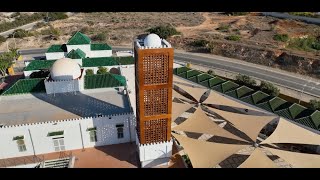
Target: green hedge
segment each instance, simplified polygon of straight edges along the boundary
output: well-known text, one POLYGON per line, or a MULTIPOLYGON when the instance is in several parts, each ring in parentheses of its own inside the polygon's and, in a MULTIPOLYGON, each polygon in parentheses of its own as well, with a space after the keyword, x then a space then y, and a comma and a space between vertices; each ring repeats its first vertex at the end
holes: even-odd
POLYGON ((125 77, 118 75, 108 73, 106 74, 87 75, 86 74, 84 81, 84 88, 87 89, 103 88, 112 87, 126 86, 126 81, 125 77))
POLYGON ((26 93, 41 92, 45 92, 44 78, 36 78, 32 79, 22 79, 18 80, 15 84, 3 93, 2 95, 6 95, 21 94, 26 93))

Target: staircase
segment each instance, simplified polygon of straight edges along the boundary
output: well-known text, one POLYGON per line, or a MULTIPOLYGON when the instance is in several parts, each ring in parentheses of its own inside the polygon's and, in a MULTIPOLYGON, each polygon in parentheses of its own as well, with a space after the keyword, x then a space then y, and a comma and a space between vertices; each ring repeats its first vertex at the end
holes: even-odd
POLYGON ((69 156, 68 158, 63 158, 51 160, 46 160, 44 163, 44 168, 68 168, 70 160, 69 156))

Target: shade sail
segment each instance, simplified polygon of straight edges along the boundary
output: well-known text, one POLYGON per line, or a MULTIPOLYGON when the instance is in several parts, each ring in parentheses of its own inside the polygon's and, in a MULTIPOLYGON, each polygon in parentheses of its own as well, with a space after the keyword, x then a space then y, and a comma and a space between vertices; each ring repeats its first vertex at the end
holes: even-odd
POLYGON ((263 111, 258 109, 254 107, 249 106, 243 103, 237 102, 237 101, 230 98, 226 96, 220 94, 216 92, 211 90, 209 95, 208 98, 202 103, 208 104, 212 104, 219 105, 228 106, 232 107, 237 108, 247 109, 255 111, 263 112, 263 111))
POLYGON ((185 152, 187 153, 194 168, 211 168, 218 164, 227 158, 241 149, 248 147, 250 145, 240 145, 224 144, 208 142, 194 139, 186 137, 176 134, 173 133, 173 135, 179 142, 183 147, 185 152))
POLYGON ((178 103, 172 102, 172 121, 174 121, 176 119, 183 113, 192 107, 192 105, 185 103, 178 103))
POLYGON ((279 122, 275 130, 267 139, 262 142, 261 143, 261 144, 265 144, 270 143, 268 144, 275 143, 288 143, 303 144, 320 145, 320 135, 313 132, 309 130, 303 128, 282 118, 280 118, 279 122))
POLYGON ((273 154, 277 155, 278 156, 294 167, 297 168, 320 168, 320 155, 309 154, 293 152, 281 150, 271 148, 263 147, 268 150, 273 154))
POLYGON ((248 115, 236 113, 220 110, 214 108, 208 107, 209 109, 225 119, 234 125, 235 127, 243 132, 254 141, 256 141, 258 135, 263 127, 273 120, 274 120, 278 117, 276 116, 264 116, 248 115))
POLYGON ((187 99, 189 98, 182 96, 180 93, 176 92, 173 88, 172 92, 172 96, 176 98, 182 99, 188 101, 190 101, 190 99, 187 99))
POLYGON ((256 148, 246 161, 245 161, 237 168, 278 168, 278 166, 270 159, 258 148, 256 148))
POLYGON ((186 81, 184 81, 176 77, 174 77, 173 80, 175 85, 179 87, 181 89, 185 91, 199 102, 200 100, 200 99, 205 92, 209 90, 207 89, 195 84, 190 83, 186 81))
POLYGON ((201 133, 214 135, 242 141, 246 141, 241 138, 227 131, 220 127, 209 118, 202 109, 201 107, 198 107, 196 111, 186 120, 182 123, 177 126, 174 127, 173 130, 184 131, 197 133, 201 133))

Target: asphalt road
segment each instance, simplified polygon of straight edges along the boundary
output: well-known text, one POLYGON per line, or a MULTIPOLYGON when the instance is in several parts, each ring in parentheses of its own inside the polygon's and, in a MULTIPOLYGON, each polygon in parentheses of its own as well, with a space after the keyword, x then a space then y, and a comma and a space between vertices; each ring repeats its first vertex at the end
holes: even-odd
MULTIPOLYGON (((287 74, 282 72, 275 71, 270 68, 262 68, 253 64, 234 62, 230 61, 230 59, 223 57, 219 56, 209 57, 205 57, 197 55, 192 55, 189 53, 187 54, 183 53, 175 52, 175 61, 181 61, 188 62, 201 65, 222 69, 233 72, 238 73, 244 74, 268 81, 297 90, 299 90, 303 92, 311 95, 320 97, 320 84, 311 80, 311 78, 302 78, 298 76, 292 76, 292 74, 287 74)), ((46 49, 31 49, 27 50, 19 50, 22 55, 40 54, 44 54, 46 51, 46 49)), ((123 48, 116 47, 112 48, 116 51, 123 50, 131 50, 127 48, 123 48)))

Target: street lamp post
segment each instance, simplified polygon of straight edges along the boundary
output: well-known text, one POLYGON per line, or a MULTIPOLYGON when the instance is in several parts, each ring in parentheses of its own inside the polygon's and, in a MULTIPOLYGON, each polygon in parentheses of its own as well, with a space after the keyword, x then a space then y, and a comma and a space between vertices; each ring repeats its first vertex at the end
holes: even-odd
POLYGON ((307 85, 308 84, 310 83, 311 78, 310 76, 307 82, 307 83, 304 84, 301 92, 300 93, 300 97, 298 103, 300 104, 302 96, 303 93, 305 88, 307 85))

